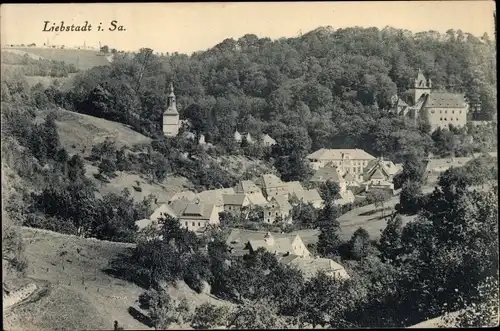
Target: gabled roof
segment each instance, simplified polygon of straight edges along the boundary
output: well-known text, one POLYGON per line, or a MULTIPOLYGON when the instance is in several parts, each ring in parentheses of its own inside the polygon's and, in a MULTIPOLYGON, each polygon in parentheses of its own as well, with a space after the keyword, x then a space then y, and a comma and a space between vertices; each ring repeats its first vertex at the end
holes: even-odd
POLYGON ((301 270, 305 278, 311 278, 315 276, 319 271, 332 272, 336 272, 338 276, 345 279, 349 278, 349 277, 343 266, 336 262, 330 259, 322 258, 296 258, 289 262, 289 265, 294 266, 301 270))
POLYGON ((245 193, 254 192, 256 191, 261 192, 261 189, 253 182, 249 180, 242 180, 235 186, 234 191, 237 193, 245 193))
POLYGON ((272 145, 276 144, 276 141, 271 137, 267 134, 264 134, 262 137, 262 139, 263 143, 268 145, 272 145))
POLYGON ((149 218, 149 219, 154 220, 156 220, 160 218, 164 215, 169 215, 175 218, 178 216, 172 208, 171 205, 167 204, 163 204, 157 208, 151 215, 149 218))
POLYGON ((298 199, 304 201, 304 202, 308 202, 323 201, 319 193, 316 189, 313 189, 309 190, 301 191, 294 193, 298 199))
POLYGON ((437 92, 433 92, 429 94, 423 107, 430 108, 467 108, 466 102, 464 98, 464 94, 454 93, 437 92))
POLYGON ((343 178, 347 181, 356 181, 356 177, 352 174, 353 173, 347 172, 344 176, 343 178))
POLYGON ((153 224, 153 221, 150 219, 142 219, 135 222, 135 223, 139 230, 139 231, 147 227, 152 224, 153 224))
POLYGON ((236 193, 238 194, 224 194, 223 197, 224 205, 230 205, 245 206, 249 204, 249 200, 246 194, 240 194, 236 193))
POLYGON ((168 200, 171 201, 180 200, 193 201, 196 197, 196 193, 193 192, 188 190, 189 191, 183 191, 175 194, 168 200))
POLYGON ((278 205, 280 210, 285 211, 287 211, 291 209, 292 207, 289 202, 288 199, 288 195, 278 195, 272 197, 268 204, 271 203, 272 203, 273 199, 278 205))
POLYGON ((315 172, 310 181, 313 182, 325 182, 329 180, 333 182, 338 183, 345 182, 344 178, 341 176, 337 168, 328 166, 319 169, 315 172))
POLYGON ((343 157, 348 158, 354 160, 370 160, 376 158, 361 149, 327 149, 323 148, 314 152, 307 156, 308 160, 315 159, 324 161, 331 160, 342 160, 343 157))
POLYGON ((200 200, 200 202, 206 203, 213 204, 217 206, 221 206, 224 205, 223 195, 226 194, 235 194, 235 192, 233 188, 227 188, 225 189, 209 190, 198 193, 197 196, 200 200))
POLYGON ((278 253, 283 254, 290 253, 294 252, 293 242, 295 239, 295 237, 283 237, 279 238, 274 238, 270 241, 266 241, 265 239, 256 240, 252 240, 248 241, 250 248, 255 251, 260 248, 264 248, 271 253, 278 253))
POLYGON ((287 190, 289 194, 292 193, 298 192, 300 191, 304 191, 304 189, 299 181, 294 181, 290 182, 285 182, 286 187, 287 185, 287 190))
POLYGON ((190 219, 209 220, 215 207, 213 204, 201 203, 189 202, 178 200, 170 203, 171 208, 174 210, 180 220, 185 219, 190 219))
POLYGON ((277 233, 273 233, 262 231, 255 231, 243 229, 232 229, 226 241, 227 245, 235 250, 244 250, 247 244, 252 241, 256 244, 265 239, 266 235, 270 235, 276 241, 287 237, 290 242, 293 242, 297 236, 297 234, 277 233))
POLYGON ((259 177, 258 182, 260 184, 266 189, 281 187, 287 186, 286 185, 286 184, 282 182, 280 178, 273 174, 264 174, 259 177))

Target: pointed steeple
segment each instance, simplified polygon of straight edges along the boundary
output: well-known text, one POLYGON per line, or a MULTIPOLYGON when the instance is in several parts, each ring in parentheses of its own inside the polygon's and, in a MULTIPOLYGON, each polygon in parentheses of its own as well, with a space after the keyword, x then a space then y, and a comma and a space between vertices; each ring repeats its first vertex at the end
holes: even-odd
POLYGON ((167 107, 164 113, 164 115, 179 115, 179 114, 176 107, 176 98, 174 92, 173 84, 171 81, 169 87, 169 92, 167 98, 167 107))

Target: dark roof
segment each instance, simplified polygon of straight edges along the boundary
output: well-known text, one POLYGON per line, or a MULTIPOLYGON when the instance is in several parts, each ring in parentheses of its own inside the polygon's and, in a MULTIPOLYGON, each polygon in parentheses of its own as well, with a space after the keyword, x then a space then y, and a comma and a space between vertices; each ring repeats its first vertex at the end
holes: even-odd
POLYGON ((317 171, 316 171, 310 181, 313 182, 325 182, 329 180, 338 183, 344 181, 344 178, 338 173, 337 168, 333 167, 327 167, 329 166, 318 169, 317 171))
POLYGON ((437 92, 433 92, 428 95, 424 107, 429 108, 466 108, 466 102, 463 94, 453 93, 437 92))

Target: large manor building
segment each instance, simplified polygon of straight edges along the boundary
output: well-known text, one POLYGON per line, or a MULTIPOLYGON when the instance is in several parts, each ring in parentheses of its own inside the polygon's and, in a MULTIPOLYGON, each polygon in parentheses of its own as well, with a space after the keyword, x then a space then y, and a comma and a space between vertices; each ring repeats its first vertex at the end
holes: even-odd
POLYGON ((410 90, 409 96, 404 100, 398 96, 393 109, 394 112, 401 116, 407 116, 415 120, 422 116, 426 117, 433 131, 438 128, 448 128, 450 123, 456 127, 461 127, 465 126, 467 122, 468 104, 464 94, 462 93, 455 93, 436 91, 432 89, 432 81, 424 76, 421 70, 419 70, 412 89, 410 90))
POLYGON ((163 114, 162 124, 163 130, 163 134, 166 136, 177 136, 179 129, 180 123, 179 118, 179 114, 177 110, 176 103, 176 98, 174 92, 173 84, 170 82, 170 91, 167 97, 167 105, 166 109, 163 114))

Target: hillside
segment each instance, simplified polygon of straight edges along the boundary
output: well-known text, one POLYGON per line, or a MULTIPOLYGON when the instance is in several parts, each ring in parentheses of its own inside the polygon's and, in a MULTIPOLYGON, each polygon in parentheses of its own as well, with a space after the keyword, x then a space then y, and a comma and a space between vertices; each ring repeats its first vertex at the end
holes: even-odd
MULTIPOLYGON (((119 148, 123 146, 132 147, 139 144, 146 144, 151 142, 151 139, 131 129, 123 124, 91 116, 73 112, 62 109, 57 110, 57 118, 56 122, 58 127, 58 131, 62 145, 70 154, 75 153, 83 153, 88 156, 94 144, 104 141, 107 137, 115 142, 119 148)), ((44 117, 46 114, 42 112, 41 117, 44 117)))
POLYGON ((3 51, 13 51, 19 54, 27 54, 34 59, 43 58, 50 60, 63 61, 68 64, 74 64, 80 70, 86 70, 98 66, 109 65, 110 61, 104 56, 97 56, 98 52, 94 50, 70 49, 44 48, 27 47, 25 48, 4 48, 3 51))
MULTIPOLYGON (((133 245, 108 242, 69 236, 48 231, 22 227, 21 232, 27 244, 26 253, 29 264, 27 272, 28 280, 35 281, 39 284, 46 284, 47 291, 39 300, 13 308, 4 318, 4 329, 35 329, 39 330, 70 329, 74 330, 111 329, 115 319, 126 329, 147 330, 148 327, 131 316, 128 311, 130 307, 140 311, 136 303, 137 298, 144 290, 131 283, 114 278, 102 270, 108 269, 108 263, 117 256, 126 252, 133 245)), ((192 308, 206 301, 218 304, 221 302, 205 294, 197 294, 181 282, 176 288, 172 287, 167 291, 174 297, 186 297, 192 308)))

